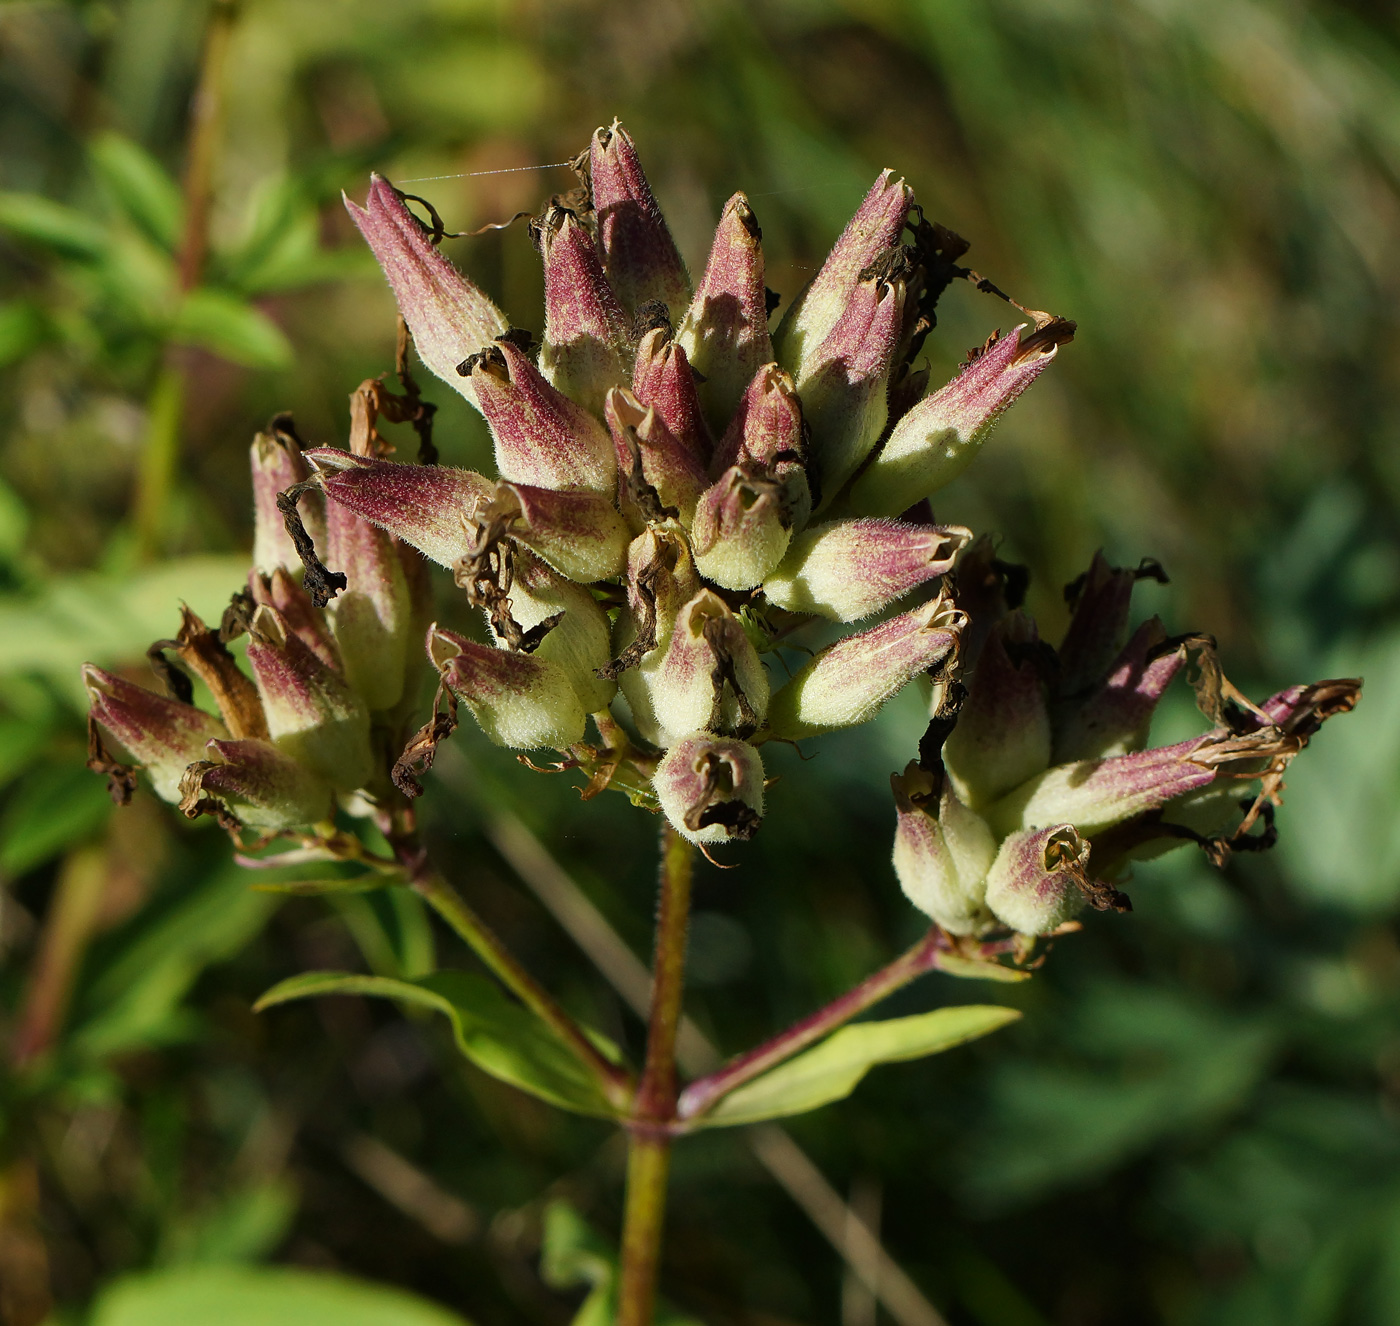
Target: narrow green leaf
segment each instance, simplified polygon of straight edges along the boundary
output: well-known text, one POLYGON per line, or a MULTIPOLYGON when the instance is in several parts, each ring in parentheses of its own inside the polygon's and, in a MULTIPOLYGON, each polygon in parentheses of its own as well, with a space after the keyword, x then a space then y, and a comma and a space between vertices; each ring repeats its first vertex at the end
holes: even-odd
POLYGON ((402 883, 403 879, 390 874, 371 871, 359 875, 339 878, 326 878, 256 880, 249 888, 257 892, 286 894, 296 896, 320 896, 342 893, 364 893, 377 891, 396 883, 402 883))
MULTIPOLYGON (((311 972, 287 979, 264 994, 254 1007, 258 1011, 295 999, 319 995, 354 994, 397 999, 444 1013, 451 1021, 458 1047, 466 1058, 487 1073, 561 1108, 586 1115, 611 1117, 614 1113, 585 1069, 562 1044, 525 1009, 509 1000, 492 980, 469 972, 443 971, 412 981, 337 972, 311 972)), ((615 1056, 616 1050, 595 1033, 589 1033, 608 1056, 615 1056)))
POLYGON ((0 368, 24 358, 51 334, 46 319, 37 307, 23 300, 0 305, 0 368))
POLYGON ((946 954, 939 957, 936 970, 961 978, 987 980, 997 982, 1014 983, 1031 979, 1032 972, 1005 966, 999 963, 946 954))
POLYGON ((108 132, 98 136, 89 146, 90 160, 95 173, 122 214, 151 239, 172 252, 176 247, 182 225, 183 203, 179 188, 156 159, 135 142, 115 132, 108 132))
POLYGON ((254 368, 285 368, 293 361, 292 349, 281 329, 261 311, 222 291, 202 287, 189 293, 181 304, 174 321, 171 334, 178 342, 199 346, 235 363, 254 368))
POLYGON ((468 1326, 464 1319, 421 1298, 348 1277, 279 1267, 204 1267, 161 1272, 122 1280, 101 1296, 92 1315, 91 1326, 468 1326))
POLYGON ((1021 1016, 1016 1010, 998 1006, 962 1005, 898 1019, 860 1023, 840 1029, 818 1045, 724 1097, 712 1112, 698 1121, 702 1126, 728 1126, 790 1116, 845 1098, 874 1065, 918 1058, 938 1053, 996 1030, 1021 1016))
POLYGON ((13 192, 0 192, 0 227, 19 239, 42 246, 65 256, 91 261, 101 258, 107 249, 108 239, 106 230, 98 221, 77 210, 37 195, 13 192))
POLYGON ((103 781, 80 764, 49 764, 30 773, 7 804, 0 825, 0 872, 12 878, 23 875, 76 843, 95 834, 111 813, 112 805, 103 781))

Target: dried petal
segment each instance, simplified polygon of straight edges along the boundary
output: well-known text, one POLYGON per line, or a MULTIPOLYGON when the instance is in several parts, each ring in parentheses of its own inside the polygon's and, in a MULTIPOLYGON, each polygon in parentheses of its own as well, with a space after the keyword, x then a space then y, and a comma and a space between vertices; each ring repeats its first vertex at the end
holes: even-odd
POLYGON ((662 809, 676 831, 693 843, 706 843, 750 839, 757 830, 763 813, 764 772, 759 752, 746 742, 698 730, 679 739, 669 749, 653 775, 653 785, 662 809))
POLYGON ((704 274, 677 337, 695 371, 704 379, 699 393, 711 424, 728 419, 757 369, 773 358, 768 328, 761 230, 744 194, 738 192, 725 204, 704 274))
POLYGON ((387 180, 374 174, 365 210, 344 199, 349 212, 387 276, 420 358, 431 372, 473 401, 472 382, 456 373, 456 366, 510 329, 508 320, 486 295, 465 279, 431 242, 430 233, 407 208, 401 196, 387 180))
POLYGON ((912 408, 898 423, 880 452, 854 485, 850 500, 859 514, 896 515, 951 482, 968 465, 1002 413, 1044 371, 1056 354, 1059 345, 1072 338, 1075 324, 1056 319, 1023 337, 1021 327, 992 342, 968 361, 950 383, 912 408))
POLYGON ((892 861, 901 886, 908 899, 942 928, 953 934, 972 934, 986 928, 991 919, 985 907, 985 877, 998 850, 986 821, 962 804, 946 781, 911 762, 903 774, 890 776, 898 814, 892 861))
POLYGON ((769 729, 774 736, 794 741, 870 720, 882 706, 918 674, 944 663, 956 648, 965 619, 945 594, 927 604, 829 646, 808 663, 773 697, 768 719, 769 729))
POLYGON ((587 716, 562 668, 549 660, 478 644, 455 633, 433 626, 429 631, 427 647, 430 660, 438 668, 446 685, 471 711, 488 738, 498 745, 519 749, 550 748, 565 750, 582 738, 587 716))
POLYGON ((915 588, 950 571, 958 551, 972 538, 968 530, 955 526, 918 525, 876 518, 832 522, 811 528, 796 536, 778 568, 762 582, 767 599, 791 611, 818 614, 837 621, 854 621, 879 612, 915 588))
POLYGON ((690 300, 690 283, 678 251, 645 176, 630 136, 615 119, 611 127, 596 129, 590 144, 590 175, 597 218, 599 243, 608 279, 625 307, 632 311, 652 300, 665 302, 673 318, 682 316, 690 300))
POLYGON ((144 769, 158 797, 173 804, 180 800, 180 781, 188 764, 201 758, 207 741, 229 735, 221 722, 193 706, 157 694, 94 665, 84 663, 81 674, 91 701, 91 715, 120 755, 144 769))

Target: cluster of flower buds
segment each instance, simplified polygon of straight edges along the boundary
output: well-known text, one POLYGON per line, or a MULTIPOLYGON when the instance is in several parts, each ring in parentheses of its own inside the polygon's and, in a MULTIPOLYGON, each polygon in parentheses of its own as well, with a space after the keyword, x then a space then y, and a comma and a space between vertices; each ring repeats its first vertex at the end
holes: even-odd
MULTIPOLYGON (((584 763, 586 721, 593 716, 615 767, 621 745, 680 834, 705 843, 750 836, 763 810, 763 741, 794 741, 865 721, 914 677, 953 668, 965 619, 943 581, 971 534, 904 514, 966 464, 1004 408, 1046 368, 1074 326, 1045 315, 976 351, 951 385, 921 399, 926 380, 911 367, 965 244, 923 219, 906 184, 882 173, 818 273, 772 334, 759 220, 742 192, 725 203, 704 273, 693 286, 624 129, 598 129, 579 165, 582 188, 550 203, 530 228, 544 263, 544 329, 540 350, 439 254, 440 228, 421 224, 389 181, 375 177, 366 206, 346 205, 387 275, 424 363, 482 412, 492 435, 498 477, 325 450, 308 452, 330 510, 344 509, 449 568, 485 621, 481 639, 433 626, 426 647, 453 715, 464 704, 493 742, 522 749, 553 748, 584 763), (804 624, 865 622, 778 684, 763 657, 804 624)), ((453 718, 437 713, 400 763, 399 785, 410 793, 453 718)))
POLYGON ((956 571, 958 597, 970 613, 963 654, 964 690, 954 713, 944 701, 933 719, 919 759, 891 779, 898 813, 893 863, 910 901, 952 935, 981 935, 1000 925, 1027 936, 1053 934, 1087 905, 1126 911, 1129 902, 1117 887, 1129 862, 1192 841, 1218 862, 1233 851, 1259 850, 1274 841, 1272 817, 1285 769, 1325 719, 1354 707, 1361 682, 1346 678, 1290 688, 1255 706, 1225 681, 1208 636, 1170 637, 1155 616, 1129 633, 1131 595, 1138 579, 1165 577, 1156 562, 1119 570, 1098 554, 1087 573, 1067 589, 1072 616, 1058 649, 1040 640, 1034 621, 1007 599, 1020 597, 985 537, 964 551, 956 571), (1198 704, 1213 726, 1201 736, 1154 749, 1146 745, 1153 713, 1167 687, 1194 660, 1198 704))
MULTIPOLYGON (((290 419, 281 416, 251 444, 256 540, 247 588, 236 595, 218 627, 212 629, 186 607, 177 637, 156 642, 148 653, 165 695, 88 663, 82 671, 90 696, 90 765, 108 775, 117 800, 130 795, 135 767, 143 768, 155 792, 193 817, 211 813, 232 831, 267 836, 308 831, 327 833, 336 808, 364 814, 394 793, 387 774, 415 718, 423 669, 417 665, 417 644, 427 623, 430 589, 423 559, 388 533, 322 498, 290 419), (303 552, 314 559, 315 543, 340 570, 303 578, 303 552), (205 689, 219 717, 196 705, 195 682, 205 689), (229 646, 246 636, 245 668, 229 646)), ((380 449, 374 414, 393 399, 373 380, 352 396, 352 451, 336 452, 351 462, 380 449)))

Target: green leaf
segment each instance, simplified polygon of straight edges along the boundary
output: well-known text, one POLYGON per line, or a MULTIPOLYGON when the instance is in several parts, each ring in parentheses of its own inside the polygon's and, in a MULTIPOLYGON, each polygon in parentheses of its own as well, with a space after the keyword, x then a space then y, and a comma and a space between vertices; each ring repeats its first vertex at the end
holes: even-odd
POLYGON ((13 301, 0 306, 0 367, 6 366, 25 357, 49 335, 49 326, 38 308, 25 301, 13 301))
POLYGON ((405 1293, 342 1276, 277 1267, 202 1267, 155 1273, 123 1280, 102 1295, 92 1315, 91 1326, 467 1326, 465 1319, 427 1301, 405 1293))
POLYGON ((80 765, 47 765, 25 779, 7 805, 0 821, 0 872, 11 877, 22 875, 79 841, 93 835, 104 824, 113 807, 102 780, 80 765))
MULTIPOLYGON (((587 1115, 611 1118, 614 1114, 581 1062, 525 1009, 509 1000, 491 979, 467 972, 443 971, 413 981, 335 972, 312 972, 293 977, 270 989, 254 1006, 259 1011, 295 999, 328 994, 356 994, 397 999, 444 1013, 453 1025, 457 1045, 466 1058, 487 1073, 560 1108, 587 1115)), ((615 1054, 615 1049, 593 1034, 606 1054, 615 1054)))
POLYGON ((104 255, 108 246, 108 232, 98 221, 77 210, 37 195, 3 191, 0 195, 0 227, 19 239, 45 247, 62 255, 95 262, 104 255))
POLYGON ((147 236, 171 252, 177 245, 182 224, 183 204, 180 190, 158 161, 132 140, 112 131, 98 136, 88 148, 94 171, 122 213, 147 236))
POLYGON ((949 954, 939 955, 937 970, 961 978, 987 980, 997 982, 1014 983, 1031 979, 1031 972, 1003 965, 997 962, 985 961, 949 954))
POLYGON ((234 363, 253 368, 285 368, 293 362, 292 348, 280 328, 265 314, 228 293, 202 287, 189 293, 180 305, 172 327, 172 336, 179 342, 204 348, 234 363))
POLYGON ((712 1112, 697 1121, 704 1126, 725 1126, 751 1123, 803 1113, 846 1097, 872 1067, 878 1064, 915 1059, 943 1051, 996 1030, 1021 1016, 1016 1010, 998 1006, 961 1005, 898 1019, 861 1023, 842 1028, 821 1043, 724 1097, 712 1112))

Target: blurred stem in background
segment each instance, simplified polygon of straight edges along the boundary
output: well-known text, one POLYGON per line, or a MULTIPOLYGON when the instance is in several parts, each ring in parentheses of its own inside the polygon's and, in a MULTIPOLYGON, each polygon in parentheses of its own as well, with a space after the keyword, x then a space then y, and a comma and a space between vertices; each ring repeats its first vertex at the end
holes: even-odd
MULTIPOLYGON (((222 131, 227 58, 238 11, 237 0, 212 0, 206 21, 198 80, 190 107, 183 186, 183 227, 177 255, 179 292, 183 297, 200 285, 209 247, 209 233, 222 131)), ((167 344, 148 399, 147 426, 137 478, 133 511, 137 558, 147 561, 160 553, 169 521, 169 510, 179 468, 188 370, 188 351, 167 344)))

